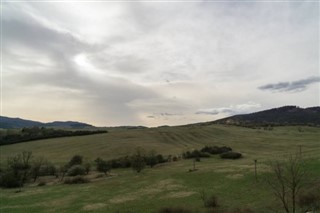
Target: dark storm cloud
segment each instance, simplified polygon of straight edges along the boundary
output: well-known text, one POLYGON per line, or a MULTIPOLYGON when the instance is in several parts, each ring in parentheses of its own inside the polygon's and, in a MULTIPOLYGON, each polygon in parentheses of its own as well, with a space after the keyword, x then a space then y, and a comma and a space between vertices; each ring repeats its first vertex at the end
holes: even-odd
POLYGON ((305 90, 311 84, 315 83, 320 82, 320 77, 314 76, 313 77, 309 77, 309 78, 296 81, 288 82, 281 82, 274 84, 269 84, 258 87, 261 90, 267 90, 277 92, 299 92, 305 90))

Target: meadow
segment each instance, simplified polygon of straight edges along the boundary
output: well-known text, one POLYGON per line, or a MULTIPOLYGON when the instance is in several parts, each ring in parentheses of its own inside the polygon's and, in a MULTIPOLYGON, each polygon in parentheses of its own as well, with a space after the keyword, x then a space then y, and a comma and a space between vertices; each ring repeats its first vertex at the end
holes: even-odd
POLYGON ((109 133, 96 135, 50 139, 22 143, 18 144, 1 146, 1 162, 5 162, 7 158, 23 151, 32 151, 34 156, 43 156, 55 164, 63 164, 76 154, 84 156, 87 160, 92 161, 98 157, 106 159, 111 159, 131 154, 136 147, 142 147, 147 151, 154 150, 159 154, 178 156, 183 152, 201 148, 205 145, 231 146, 234 150, 243 154, 243 158, 235 160, 221 159, 217 156, 202 159, 196 163, 197 171, 189 172, 193 164, 192 160, 181 160, 157 165, 155 168, 147 168, 139 174, 130 169, 114 169, 109 176, 96 178, 97 173, 93 172, 89 175, 92 182, 78 185, 66 185, 54 181, 44 186, 40 187, 35 184, 30 184, 23 188, 22 192, 16 193, 16 189, 0 189, 1 201, 0 212, 108 212, 112 213, 121 212, 125 213, 130 212, 143 213, 155 212, 159 209, 166 206, 182 206, 200 212, 207 212, 203 205, 200 195, 202 191, 217 196, 219 206, 216 212, 229 212, 237 208, 249 208, 257 212, 270 212, 280 208, 268 186, 264 181, 269 172, 268 163, 276 159, 281 160, 287 158, 290 154, 301 153, 306 162, 306 168, 315 176, 320 176, 320 148, 319 144, 320 128, 289 126, 275 127, 271 130, 257 129, 220 125, 191 125, 185 126, 127 130, 121 129, 108 129, 109 133), (254 174, 254 160, 257 160, 258 180, 256 181, 254 174))

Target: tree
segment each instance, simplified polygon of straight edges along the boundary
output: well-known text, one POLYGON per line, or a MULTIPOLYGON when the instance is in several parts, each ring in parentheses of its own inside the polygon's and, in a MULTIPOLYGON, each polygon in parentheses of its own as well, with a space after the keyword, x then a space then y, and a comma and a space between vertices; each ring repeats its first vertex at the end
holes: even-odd
POLYGON ((84 164, 84 167, 87 175, 88 175, 91 169, 91 165, 90 162, 86 161, 84 164))
POLYGON ((32 157, 32 152, 27 152, 25 151, 20 154, 17 155, 10 158, 8 158, 6 170, 1 174, 1 178, 0 185, 6 187, 20 187, 20 191, 23 185, 27 180, 30 169, 31 168, 30 161, 32 157))
POLYGON ((74 155, 71 159, 68 164, 70 168, 71 167, 75 165, 81 165, 83 161, 83 156, 78 155, 74 155))
POLYGON ((307 177, 305 168, 302 160, 300 156, 296 155, 297 156, 290 156, 289 159, 284 162, 276 161, 271 164, 272 175, 267 181, 273 191, 275 195, 279 200, 281 202, 282 206, 286 213, 296 213, 297 200, 300 192, 306 182, 307 177))
POLYGON ((111 165, 108 162, 104 160, 99 157, 100 158, 98 158, 95 160, 96 164, 97 171, 102 172, 106 175, 107 175, 107 171, 108 173, 111 169, 111 165))
POLYGON ((151 167, 151 168, 157 164, 158 164, 158 159, 156 155, 156 153, 153 149, 148 155, 149 156, 146 156, 145 160, 147 165, 151 167))
POLYGON ((69 168, 69 166, 67 165, 62 165, 61 167, 60 165, 59 171, 61 176, 60 181, 62 181, 69 168))
POLYGON ((139 173, 144 169, 146 164, 145 159, 145 153, 144 155, 145 151, 141 148, 137 148, 134 154, 132 155, 131 160, 131 165, 133 169, 134 170, 138 173, 139 173))
POLYGON ((45 164, 45 160, 44 157, 38 157, 34 159, 31 166, 31 175, 33 179, 33 180, 35 183, 40 174, 41 167, 45 164))

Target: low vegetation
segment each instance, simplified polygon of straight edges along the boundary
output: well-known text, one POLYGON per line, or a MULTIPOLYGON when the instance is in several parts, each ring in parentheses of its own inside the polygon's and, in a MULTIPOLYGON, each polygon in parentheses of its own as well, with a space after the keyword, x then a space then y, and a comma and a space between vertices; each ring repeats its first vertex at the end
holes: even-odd
POLYGON ((224 159, 237 159, 242 157, 242 154, 237 152, 227 152, 220 154, 220 157, 224 159))

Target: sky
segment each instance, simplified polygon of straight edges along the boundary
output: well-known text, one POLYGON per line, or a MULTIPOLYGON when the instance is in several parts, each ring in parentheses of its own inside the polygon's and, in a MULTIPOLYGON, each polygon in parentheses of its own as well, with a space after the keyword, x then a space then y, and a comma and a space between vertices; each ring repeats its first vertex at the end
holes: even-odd
POLYGON ((146 126, 175 125, 210 121, 236 114, 248 113, 286 105, 305 107, 319 106, 319 84, 320 80, 319 65, 319 1, 241 1, 237 2, 219 1, 124 1, 120 2, 112 1, 2 1, 1 14, 1 115, 47 122, 58 120, 64 121, 68 120, 84 122, 99 126, 140 125, 146 126))

